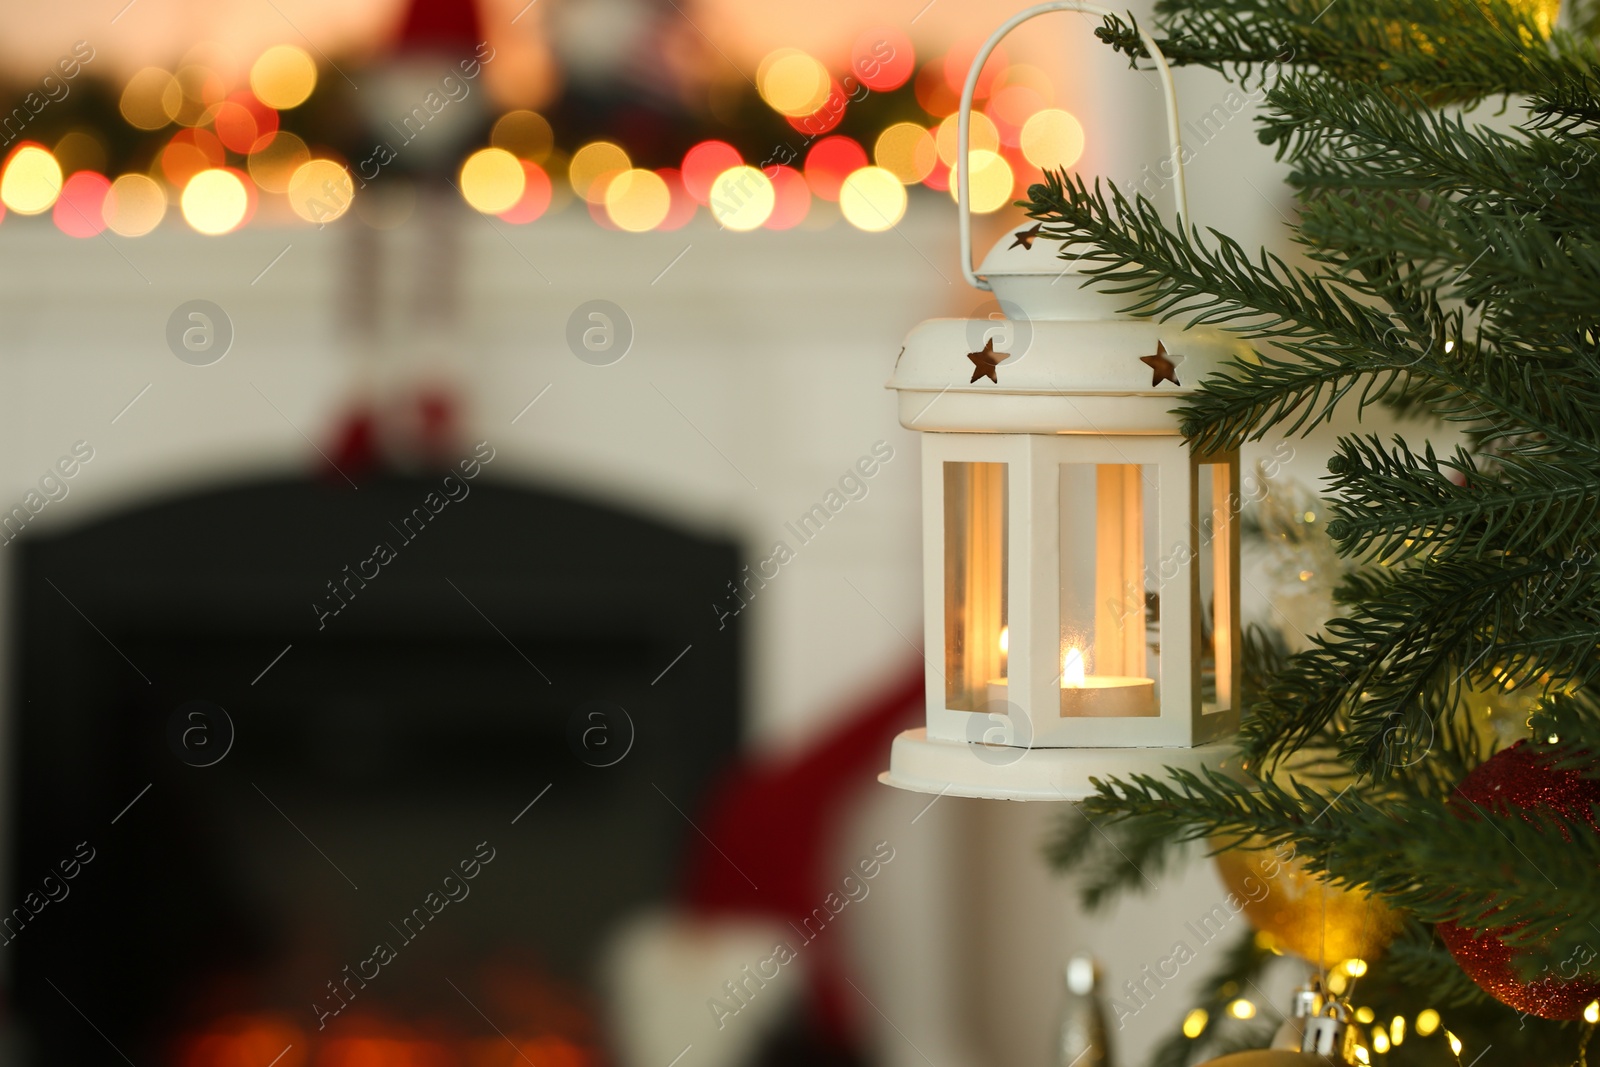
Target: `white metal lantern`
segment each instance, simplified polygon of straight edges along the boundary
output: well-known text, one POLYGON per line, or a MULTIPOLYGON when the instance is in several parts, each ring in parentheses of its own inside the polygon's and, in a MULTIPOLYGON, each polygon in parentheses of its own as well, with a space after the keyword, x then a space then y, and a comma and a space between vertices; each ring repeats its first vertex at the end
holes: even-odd
MULTIPOLYGON (((972 285, 996 293, 1003 319, 931 319, 911 331, 893 374, 902 425, 922 432, 927 703, 926 726, 897 737, 884 782, 930 793, 1029 800, 1083 799, 1093 777, 1226 764, 1237 723, 1240 680, 1238 454, 1197 454, 1181 437, 1173 410, 1198 381, 1241 351, 1232 336, 1211 328, 1186 329, 1116 312, 1132 298, 1081 287, 1084 278, 1059 258, 1060 245, 1025 229, 1001 239, 977 273, 971 269, 966 162, 970 110, 978 73, 999 39, 1023 21, 1054 10, 1110 14, 1083 0, 1061 0, 1025 10, 1000 27, 975 57, 960 103, 957 185, 963 271, 972 285)), ((1172 78, 1158 47, 1144 36, 1167 92, 1168 128, 1179 216, 1188 219, 1172 78)))

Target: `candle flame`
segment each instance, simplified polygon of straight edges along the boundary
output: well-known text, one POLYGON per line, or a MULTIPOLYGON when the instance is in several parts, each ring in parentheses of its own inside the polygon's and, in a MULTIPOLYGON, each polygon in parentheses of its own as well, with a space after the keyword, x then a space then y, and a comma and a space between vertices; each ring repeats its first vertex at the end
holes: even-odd
POLYGON ((1082 688, 1085 683, 1085 671, 1082 651, 1075 646, 1070 646, 1064 651, 1062 663, 1062 682, 1064 686, 1082 688))
POLYGON ((1003 626, 1000 632, 998 640, 999 650, 1003 653, 1008 653, 1009 637, 1009 626, 1003 626))

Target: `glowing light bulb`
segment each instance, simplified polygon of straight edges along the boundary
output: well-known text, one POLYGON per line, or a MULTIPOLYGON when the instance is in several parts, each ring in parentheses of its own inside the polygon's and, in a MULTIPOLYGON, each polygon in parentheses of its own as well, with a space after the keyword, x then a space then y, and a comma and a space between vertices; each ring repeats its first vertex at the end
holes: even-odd
POLYGON ((1085 670, 1082 650, 1074 646, 1069 646, 1063 654, 1062 667, 1062 683, 1064 687, 1081 688, 1085 685, 1085 670))
POLYGON ((1009 626, 1003 626, 999 634, 998 643, 999 648, 1002 653, 1008 653, 1009 649, 1009 626))
POLYGON ((1459 1057, 1463 1047, 1461 1041, 1450 1031, 1446 1030, 1445 1034, 1453 1054, 1459 1057))
POLYGON ((1343 968, 1350 976, 1359 978, 1367 973, 1367 965, 1364 960, 1357 958, 1344 960, 1343 968))
POLYGON ((1420 1037, 1427 1037, 1434 1033, 1440 1025, 1440 1016, 1436 1010, 1430 1008, 1424 1010, 1417 1015, 1414 1030, 1420 1037))
POLYGON ((1256 1013, 1256 1008, 1253 1002, 1247 999, 1240 998, 1231 1002, 1228 1009, 1230 1014, 1237 1019, 1249 1019, 1254 1017, 1256 1013))
POLYGON ((1388 1036, 1384 1033, 1382 1029, 1375 1029, 1373 1033, 1373 1042, 1372 1047, 1374 1051, 1380 1054, 1387 1053, 1390 1047, 1390 1042, 1388 1036))
POLYGON ((1182 1031, 1185 1037, 1192 1039, 1197 1038, 1203 1033, 1209 1020, 1207 1010, 1197 1008, 1190 1011, 1185 1017, 1182 1024, 1182 1031))
POLYGON ((1393 1045, 1398 1046, 1403 1043, 1406 1031, 1406 1021, 1404 1017, 1398 1015, 1391 1019, 1389 1036, 1393 1045))
POLYGON ((1592 1001, 1585 1008, 1583 1014, 1584 1021, 1592 1024, 1600 1021, 1600 1001, 1592 1001))

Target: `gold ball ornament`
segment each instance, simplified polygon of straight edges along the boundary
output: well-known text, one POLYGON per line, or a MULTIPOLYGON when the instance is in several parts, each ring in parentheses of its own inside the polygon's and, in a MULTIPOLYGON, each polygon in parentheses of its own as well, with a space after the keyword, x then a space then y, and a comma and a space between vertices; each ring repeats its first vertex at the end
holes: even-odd
MULTIPOLYGON (((1264 849, 1250 839, 1215 856, 1218 874, 1253 926, 1271 939, 1272 946, 1325 968, 1353 958, 1370 961, 1380 956, 1402 926, 1400 916, 1383 901, 1358 890, 1332 886, 1309 870, 1294 856, 1292 843, 1264 849)), ((1218 848, 1228 843, 1212 841, 1218 848)))
POLYGON ((1319 1054, 1276 1050, 1255 1050, 1233 1053, 1204 1063, 1199 1067, 1328 1067, 1342 1063, 1319 1054))

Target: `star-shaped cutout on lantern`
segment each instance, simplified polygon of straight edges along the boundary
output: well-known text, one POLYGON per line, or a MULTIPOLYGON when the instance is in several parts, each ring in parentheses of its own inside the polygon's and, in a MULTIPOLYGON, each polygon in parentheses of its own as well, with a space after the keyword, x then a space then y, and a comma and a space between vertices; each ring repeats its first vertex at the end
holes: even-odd
POLYGON ((1032 227, 1015 233, 1013 243, 1007 248, 1014 248, 1020 245, 1026 249, 1031 250, 1034 240, 1039 236, 1042 229, 1042 223, 1037 223, 1032 227))
POLYGON ((1007 357, 1010 353, 995 353, 993 347, 993 337, 988 337, 981 351, 968 353, 967 358, 973 362, 975 368, 968 383, 974 383, 981 377, 986 377, 994 383, 999 384, 996 372, 997 365, 1007 357))
POLYGON ((1163 381, 1170 381, 1176 386, 1182 386, 1175 373, 1176 365, 1169 356, 1162 343, 1158 340, 1156 354, 1140 357, 1140 361, 1152 368, 1152 388, 1158 385, 1163 381))

